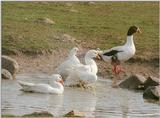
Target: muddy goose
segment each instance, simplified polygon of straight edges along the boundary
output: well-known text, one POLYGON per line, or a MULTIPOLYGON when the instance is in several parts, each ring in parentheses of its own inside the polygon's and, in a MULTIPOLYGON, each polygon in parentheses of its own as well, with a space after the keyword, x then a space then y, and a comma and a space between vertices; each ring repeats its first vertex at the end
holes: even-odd
POLYGON ((111 62, 111 64, 113 67, 112 71, 116 74, 119 74, 120 72, 124 72, 124 68, 123 70, 120 66, 120 63, 126 61, 132 57, 134 56, 136 50, 135 47, 133 39, 133 34, 137 32, 140 33, 142 32, 140 31, 139 27, 135 26, 131 26, 128 31, 127 34, 127 40, 125 44, 121 46, 117 46, 110 49, 104 51, 100 51, 100 54, 103 60, 107 62, 111 62))
POLYGON ((85 58, 85 66, 84 64, 80 64, 77 66, 76 66, 71 70, 69 75, 66 80, 65 85, 68 86, 76 84, 80 81, 82 81, 87 84, 94 83, 96 82, 97 78, 97 74, 98 70, 97 65, 93 58, 98 58, 98 59, 100 58, 99 53, 95 50, 90 50, 86 53, 85 58))
POLYGON ((21 85, 22 89, 21 90, 26 92, 30 92, 43 93, 47 93, 58 94, 62 94, 64 90, 64 83, 62 79, 61 75, 57 74, 54 74, 50 76, 49 79, 49 84, 36 84, 22 81, 18 81, 19 85, 21 85))
POLYGON ((65 81, 66 77, 70 74, 69 73, 70 68, 71 68, 76 65, 79 64, 80 64, 80 62, 76 55, 77 55, 77 54, 79 50, 77 47, 73 47, 75 48, 72 48, 69 54, 67 59, 59 66, 58 67, 56 70, 56 73, 60 74, 65 81))

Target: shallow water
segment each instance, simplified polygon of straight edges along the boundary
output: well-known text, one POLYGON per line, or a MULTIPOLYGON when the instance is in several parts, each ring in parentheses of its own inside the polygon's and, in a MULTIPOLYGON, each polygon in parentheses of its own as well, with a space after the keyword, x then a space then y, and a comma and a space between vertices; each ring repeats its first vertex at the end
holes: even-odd
MULTIPOLYGON (((18 116, 30 113, 37 111, 48 111, 56 116, 62 116, 68 112, 74 109, 78 110, 85 113, 88 117, 93 117, 122 118, 160 118, 160 105, 152 103, 145 102, 142 96, 142 93, 140 92, 129 91, 124 89, 116 88, 112 88, 111 85, 111 81, 109 80, 104 80, 99 78, 98 83, 97 81, 95 92, 94 91, 84 90, 76 88, 65 88, 64 94, 62 95, 45 94, 35 93, 27 93, 20 91, 20 87, 21 88, 18 84, 16 80, 2 80, 2 113, 3 115, 7 114, 18 115, 18 116)), ((19 75, 17 76, 17 80, 24 80, 28 82, 41 83, 46 83, 48 82, 47 75, 32 75, 26 74, 24 75, 19 75)))

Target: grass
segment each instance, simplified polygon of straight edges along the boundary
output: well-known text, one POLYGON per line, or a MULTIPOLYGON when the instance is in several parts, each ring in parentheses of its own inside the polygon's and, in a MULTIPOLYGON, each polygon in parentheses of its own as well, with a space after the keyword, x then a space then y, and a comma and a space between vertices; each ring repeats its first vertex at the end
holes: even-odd
POLYGON ((55 50, 56 49, 65 47, 66 49, 70 48, 75 44, 66 43, 59 41, 53 39, 54 35, 59 34, 66 33, 74 37, 81 42, 81 45, 87 48, 97 48, 106 49, 118 45, 125 43, 126 39, 126 33, 128 29, 131 25, 136 25, 140 27, 143 33, 134 35, 137 52, 136 53, 137 56, 143 56, 148 58, 153 57, 159 58, 159 2, 97 2, 94 4, 90 4, 87 2, 4 2, 3 0, 2 5, 2 54, 9 54, 9 52, 20 51, 24 52, 31 51, 36 51, 46 49, 46 50, 51 49, 55 50), (55 21, 55 25, 48 25, 38 24, 34 22, 37 18, 41 18, 46 17, 51 19, 55 21))

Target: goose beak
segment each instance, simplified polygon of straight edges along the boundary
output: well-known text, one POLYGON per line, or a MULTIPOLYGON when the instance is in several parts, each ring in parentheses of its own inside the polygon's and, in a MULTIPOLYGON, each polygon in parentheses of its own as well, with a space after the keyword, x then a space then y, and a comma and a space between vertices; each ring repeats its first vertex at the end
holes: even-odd
POLYGON ((76 51, 77 54, 75 55, 80 55, 79 50, 76 51))
POLYGON ((64 86, 64 82, 62 78, 59 82, 64 86))
POLYGON ((99 53, 98 53, 96 58, 100 60, 102 60, 102 58, 99 53))
POLYGON ((139 27, 137 30, 138 33, 142 33, 139 27))

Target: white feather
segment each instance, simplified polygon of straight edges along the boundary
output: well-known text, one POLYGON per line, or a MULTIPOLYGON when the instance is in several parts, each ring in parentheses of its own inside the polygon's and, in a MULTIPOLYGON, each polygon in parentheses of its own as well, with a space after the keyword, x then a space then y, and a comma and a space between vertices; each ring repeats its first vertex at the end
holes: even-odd
POLYGON ((133 40, 133 35, 131 36, 127 36, 127 42, 122 46, 117 46, 110 49, 106 50, 102 52, 100 52, 100 54, 104 61, 108 62, 112 62, 111 61, 112 56, 107 56, 102 54, 104 54, 111 51, 112 50, 114 50, 121 51, 117 53, 117 57, 119 61, 124 62, 122 61, 127 61, 129 59, 134 56, 136 50, 135 47, 133 40))
POLYGON ((56 73, 60 74, 64 79, 68 76, 70 71, 73 67, 74 66, 78 65, 79 63, 80 65, 80 62, 76 55, 78 50, 78 48, 73 48, 70 52, 70 53, 67 59, 56 69, 56 73))
POLYGON ((73 67, 73 69, 71 69, 70 73, 66 80, 65 85, 67 85, 67 86, 76 84, 80 81, 82 81, 86 83, 92 83, 96 82, 97 78, 97 74, 96 76, 98 70, 97 66, 95 62, 92 58, 96 57, 98 53, 96 52, 98 51, 92 50, 91 50, 87 52, 85 56, 85 61, 86 65, 80 64, 76 66, 73 67))
POLYGON ((52 78, 49 78, 53 80, 51 82, 50 80, 50 85, 46 84, 43 84, 39 83, 41 84, 36 84, 22 81, 18 81, 19 85, 21 85, 23 91, 30 92, 46 93, 47 93, 62 94, 64 90, 63 85, 62 85, 56 81, 62 78, 61 77, 61 76, 57 74, 52 75, 52 78))

